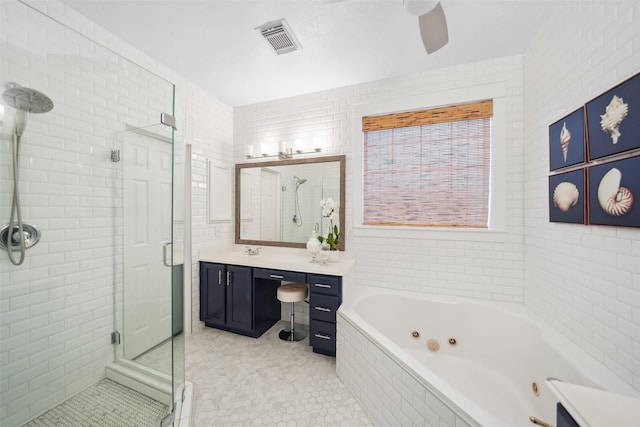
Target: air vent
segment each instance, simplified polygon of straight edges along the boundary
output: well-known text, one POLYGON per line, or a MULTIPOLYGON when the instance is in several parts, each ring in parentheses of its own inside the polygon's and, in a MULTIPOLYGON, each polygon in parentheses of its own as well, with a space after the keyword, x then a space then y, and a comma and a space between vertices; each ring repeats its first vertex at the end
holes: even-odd
POLYGON ((274 50, 279 55, 298 50, 302 48, 295 36, 287 24, 285 20, 280 20, 278 21, 272 21, 257 28, 265 39, 274 50))

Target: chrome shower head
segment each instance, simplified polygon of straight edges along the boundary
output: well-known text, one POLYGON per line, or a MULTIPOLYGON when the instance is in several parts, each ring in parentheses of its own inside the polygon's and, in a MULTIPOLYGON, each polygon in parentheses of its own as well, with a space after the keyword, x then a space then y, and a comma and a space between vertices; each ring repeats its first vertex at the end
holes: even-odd
POLYGON ((3 94, 4 101, 9 105, 18 110, 33 113, 45 113, 51 111, 54 105, 52 100, 49 97, 38 91, 33 89, 23 87, 15 83, 9 83, 3 94))
POLYGON ((294 176, 294 178, 296 181, 296 185, 299 186, 307 182, 307 179, 302 179, 296 176, 294 176))

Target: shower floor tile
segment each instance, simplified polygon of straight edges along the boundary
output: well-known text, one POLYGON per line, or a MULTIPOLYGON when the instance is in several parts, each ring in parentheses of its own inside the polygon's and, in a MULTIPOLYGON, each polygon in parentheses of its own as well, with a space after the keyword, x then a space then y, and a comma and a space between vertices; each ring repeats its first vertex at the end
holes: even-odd
POLYGON ((283 342, 278 337, 278 333, 286 323, 280 322, 258 339, 243 336, 211 328, 207 328, 188 337, 186 341, 186 379, 194 383, 195 412, 191 417, 196 427, 225 426, 371 426, 359 404, 337 377, 334 358, 313 353, 307 339, 294 343, 283 342))
POLYGON ((25 427, 129 427, 141 427, 145 426, 158 427, 162 418, 168 414, 168 406, 147 397, 137 392, 108 379, 103 379, 94 385, 74 396, 40 416, 26 424, 25 427))

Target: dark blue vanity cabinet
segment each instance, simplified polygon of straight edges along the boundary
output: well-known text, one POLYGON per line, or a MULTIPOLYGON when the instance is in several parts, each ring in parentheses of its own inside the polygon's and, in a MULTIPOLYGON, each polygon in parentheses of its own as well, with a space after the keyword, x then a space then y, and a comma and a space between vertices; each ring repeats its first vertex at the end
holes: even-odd
POLYGON ((206 326, 214 327, 254 337, 259 337, 281 319, 280 303, 277 299, 277 289, 282 281, 307 283, 309 287, 310 312, 309 323, 309 342, 314 352, 335 357, 336 351, 336 312, 342 301, 342 277, 244 266, 239 266, 205 262, 200 262, 200 320, 204 321, 206 326))
POLYGON ((310 314, 309 341, 312 346, 314 352, 335 357, 336 353, 336 313, 342 301, 342 278, 337 276, 331 276, 312 274, 308 274, 307 279, 310 295, 310 314))
POLYGON ((274 288, 256 290, 251 267, 200 262, 200 320, 204 321, 206 326, 214 327, 249 336, 256 337, 263 333, 280 318, 280 311, 274 288), (261 309, 256 314, 254 311, 256 297, 260 301, 261 309), (270 317, 271 325, 265 327, 265 313, 270 317))
POLYGON ((579 425, 568 412, 561 403, 557 403, 557 414, 556 427, 580 427, 579 425))

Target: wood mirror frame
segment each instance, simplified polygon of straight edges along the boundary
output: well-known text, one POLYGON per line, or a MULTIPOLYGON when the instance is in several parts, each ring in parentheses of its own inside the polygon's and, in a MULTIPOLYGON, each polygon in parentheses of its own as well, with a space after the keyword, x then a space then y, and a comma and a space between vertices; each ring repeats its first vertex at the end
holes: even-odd
MULTIPOLYGON (((241 191, 241 177, 243 169, 293 165, 313 164, 335 162, 339 163, 340 200, 339 219, 339 228, 341 236, 339 250, 344 251, 345 245, 345 178, 346 155, 343 155, 309 158, 295 159, 245 163, 240 163, 235 165, 235 243, 238 244, 272 246, 300 248, 306 248, 306 242, 293 242, 270 240, 259 240, 241 239, 241 209, 240 202, 242 198, 241 191)), ((320 208, 319 201, 318 199, 318 208, 320 208)))

